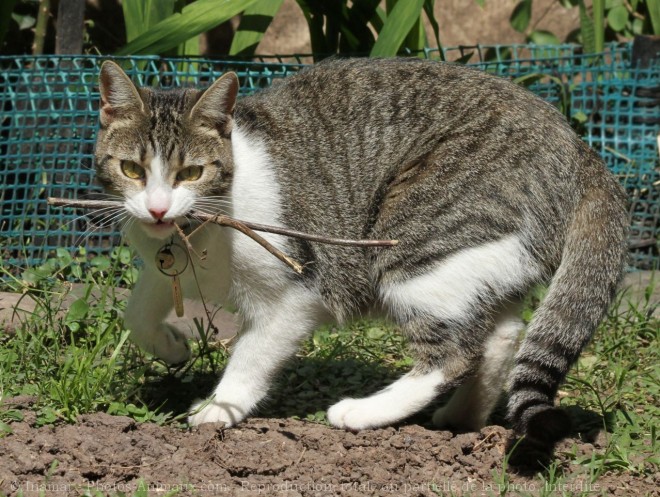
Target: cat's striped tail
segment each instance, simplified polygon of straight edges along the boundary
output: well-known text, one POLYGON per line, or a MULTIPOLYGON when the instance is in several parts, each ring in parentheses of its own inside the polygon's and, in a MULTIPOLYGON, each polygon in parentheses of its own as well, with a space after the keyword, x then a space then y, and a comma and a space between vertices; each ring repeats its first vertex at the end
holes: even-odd
POLYGON ((569 368, 589 341, 612 301, 625 267, 627 252, 628 217, 624 195, 617 185, 589 189, 581 200, 569 225, 559 268, 552 280, 546 297, 534 315, 516 358, 511 378, 508 417, 518 435, 524 435, 527 442, 552 449, 555 443, 570 433, 570 423, 566 414, 553 407, 555 395, 569 368))

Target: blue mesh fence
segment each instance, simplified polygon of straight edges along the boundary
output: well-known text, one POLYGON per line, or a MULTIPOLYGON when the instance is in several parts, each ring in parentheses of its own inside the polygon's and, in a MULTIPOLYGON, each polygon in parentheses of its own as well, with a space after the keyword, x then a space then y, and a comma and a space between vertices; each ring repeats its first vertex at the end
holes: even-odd
MULTIPOLYGON (((120 242, 118 226, 106 226, 92 215, 78 216, 82 213, 69 209, 47 208, 46 197, 93 198, 102 192, 94 181, 92 154, 97 124, 98 91, 96 85, 102 57, 21 56, 0 58, 0 100, 2 104, 0 135, 0 251, 4 266, 18 268, 39 263, 57 248, 85 246, 90 253, 104 253, 120 242)), ((482 46, 445 50, 447 60, 463 60, 489 72, 517 80, 556 105, 575 123, 587 142, 603 156, 611 170, 618 176, 630 195, 633 226, 631 237, 633 266, 647 268, 658 264, 658 233, 660 221, 660 174, 657 138, 660 126, 660 107, 657 94, 660 83, 660 63, 645 68, 633 67, 631 44, 609 46, 606 52, 597 56, 579 54, 577 46, 563 45, 547 47, 524 45, 486 47, 482 46)), ((265 58, 252 62, 140 57, 116 59, 138 84, 166 87, 187 85, 204 86, 230 69, 239 75, 242 93, 247 94, 299 70, 311 57, 293 56, 265 58)), ((436 59, 437 52, 429 50, 422 55, 436 59)))

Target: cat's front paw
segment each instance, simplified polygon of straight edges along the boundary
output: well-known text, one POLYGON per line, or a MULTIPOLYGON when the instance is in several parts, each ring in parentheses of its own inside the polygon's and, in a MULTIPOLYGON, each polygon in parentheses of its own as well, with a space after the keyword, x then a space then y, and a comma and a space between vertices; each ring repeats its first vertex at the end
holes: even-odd
POLYGON ((355 431, 377 427, 379 425, 374 423, 374 414, 372 411, 369 400, 365 399, 359 399, 347 398, 330 407, 327 412, 327 419, 334 427, 355 431))
POLYGON ((155 333, 150 334, 144 333, 134 332, 131 336, 134 342, 144 350, 172 365, 179 364, 185 362, 189 359, 191 354, 187 339, 183 334, 173 327, 166 324, 162 324, 155 333))
POLYGON ((224 427, 230 427, 235 425, 247 417, 247 413, 237 406, 224 402, 219 402, 212 399, 197 403, 190 409, 191 413, 188 419, 189 425, 196 426, 206 423, 219 422, 224 423, 224 427))

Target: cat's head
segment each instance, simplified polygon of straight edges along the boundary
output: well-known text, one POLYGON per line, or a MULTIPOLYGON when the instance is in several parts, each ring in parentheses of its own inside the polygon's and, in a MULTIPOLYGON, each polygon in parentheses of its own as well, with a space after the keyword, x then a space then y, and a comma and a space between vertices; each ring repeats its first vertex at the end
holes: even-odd
POLYGON ((180 221, 193 209, 213 213, 220 213, 228 195, 233 169, 230 137, 233 123, 233 112, 238 90, 238 78, 233 72, 225 74, 206 90, 184 89, 165 91, 136 87, 117 64, 109 61, 103 64, 100 74, 100 128, 96 142, 95 157, 97 177, 108 192, 123 199, 125 209, 149 237, 166 238, 174 232, 173 222, 180 221))

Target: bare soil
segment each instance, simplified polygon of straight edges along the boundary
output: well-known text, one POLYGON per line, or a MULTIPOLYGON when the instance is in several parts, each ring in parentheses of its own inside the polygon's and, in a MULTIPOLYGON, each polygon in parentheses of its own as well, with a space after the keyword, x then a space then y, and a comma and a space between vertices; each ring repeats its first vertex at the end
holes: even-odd
MULTIPOLYGON (((0 437, 0 496, 48 496, 81 495, 88 486, 110 496, 122 492, 129 496, 145 485, 149 495, 167 495, 168 490, 179 490, 176 495, 279 496, 364 496, 505 495, 561 495, 660 496, 660 475, 640 478, 628 473, 606 473, 590 484, 587 467, 572 463, 575 454, 589 456, 605 453, 609 435, 600 431, 604 422, 598 414, 575 407, 567 411, 580 432, 559 444, 555 452, 560 465, 562 487, 547 487, 540 478, 510 471, 501 477, 506 442, 512 433, 501 426, 489 426, 477 433, 456 434, 427 428, 428 412, 397 427, 352 433, 297 419, 282 400, 297 393, 280 384, 279 392, 262 412, 279 418, 254 418, 228 430, 212 424, 190 429, 137 422, 130 418, 99 413, 81 416, 76 424, 37 425, 33 397, 4 398, 4 404, 23 413, 23 420, 10 424, 11 433, 0 437)), ((192 399, 209 392, 216 378, 197 378, 193 385, 165 379, 146 389, 152 402, 174 412, 184 412, 192 399)), ((628 300, 642 301, 653 274, 639 272, 627 276, 628 300)), ((301 412, 312 412, 339 400, 320 391, 312 405, 300 406, 301 412)), ((219 324, 223 332, 231 333, 235 325, 229 314, 219 324)), ((340 374, 342 368, 327 366, 323 375, 340 374)), ((8 304, 6 311, 17 308, 8 304)), ((651 301, 659 300, 655 292, 651 301)), ((377 372, 385 378, 387 371, 377 372)), ((359 395, 349 390, 344 393, 359 395)))
POLYGON ((148 495, 167 495, 168 491, 179 491, 176 495, 279 496, 374 496, 500 495, 503 490, 528 494, 560 495, 567 491, 589 495, 659 495, 660 476, 642 479, 626 474, 605 474, 592 484, 584 467, 570 464, 564 453, 590 454, 604 452, 608 437, 599 433, 592 442, 570 439, 559 444, 557 452, 563 474, 561 486, 550 487, 538 478, 510 472, 506 480, 499 477, 508 430, 499 426, 489 426, 477 433, 456 434, 428 429, 417 424, 353 433, 291 418, 275 419, 254 418, 235 428, 225 429, 214 423, 189 430, 149 423, 139 424, 130 418, 99 413, 81 416, 77 424, 62 424, 36 427, 34 412, 27 409, 32 400, 28 398, 15 398, 8 401, 24 410, 24 420, 10 425, 12 433, 0 439, 0 495, 81 495, 88 487, 112 495, 121 492, 131 495, 140 488, 148 489, 148 495))

